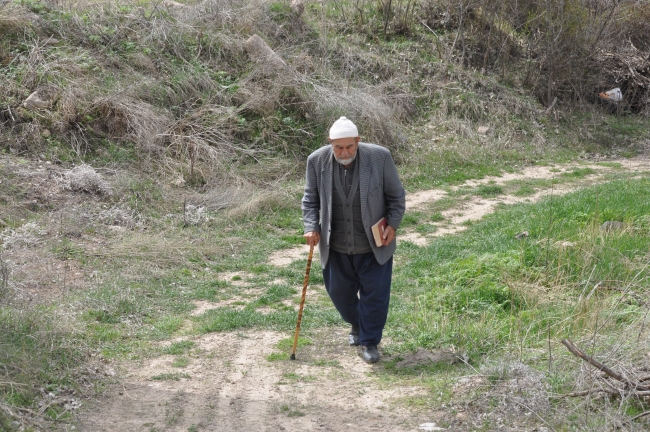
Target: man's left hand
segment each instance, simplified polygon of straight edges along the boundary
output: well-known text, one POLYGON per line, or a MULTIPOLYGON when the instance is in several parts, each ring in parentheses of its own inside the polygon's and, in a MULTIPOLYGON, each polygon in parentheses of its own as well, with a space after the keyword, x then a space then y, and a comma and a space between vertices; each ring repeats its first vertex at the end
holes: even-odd
POLYGON ((387 225, 382 235, 382 246, 385 246, 389 244, 393 241, 395 240, 396 232, 394 228, 389 225, 387 225))

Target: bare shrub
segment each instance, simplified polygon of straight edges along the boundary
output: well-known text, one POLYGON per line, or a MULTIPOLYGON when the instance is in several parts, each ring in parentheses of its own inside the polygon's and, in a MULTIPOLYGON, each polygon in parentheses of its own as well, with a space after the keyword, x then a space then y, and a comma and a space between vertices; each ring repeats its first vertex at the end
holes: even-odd
POLYGON ((193 199, 197 204, 211 211, 216 211, 231 208, 240 204, 245 201, 250 194, 250 188, 246 188, 241 186, 230 185, 224 181, 223 184, 215 186, 203 194, 193 199))
POLYGON ((129 228, 133 228, 141 224, 139 215, 133 210, 127 209, 117 206, 106 210, 101 211, 98 215, 99 221, 107 225, 121 226, 129 228))
POLYGON ((180 221, 186 226, 198 226, 213 219, 208 213, 208 210, 205 206, 192 204, 185 200, 182 204, 182 214, 168 214, 164 216, 165 219, 173 221, 180 221))
POLYGON ((13 127, 13 138, 8 143, 10 151, 15 154, 21 154, 40 151, 42 147, 43 141, 41 134, 43 130, 38 121, 27 123, 21 123, 13 127))
POLYGON ((529 366, 519 362, 505 362, 490 363, 482 368, 482 372, 494 385, 490 391, 490 395, 498 400, 498 406, 501 411, 520 413, 530 412, 541 413, 548 411, 551 407, 545 382, 545 374, 529 366))
POLYGON ((204 222, 210 219, 206 212, 206 208, 202 206, 197 206, 190 204, 185 203, 183 211, 183 221, 185 225, 189 225, 194 226, 199 225, 204 222))
POLYGON ((617 19, 614 24, 619 35, 619 41, 623 41, 628 40, 636 49, 644 51, 650 51, 650 4, 647 2, 638 1, 636 2, 626 2, 621 5, 620 19, 617 19))
POLYGON ((66 172, 63 177, 63 186, 65 189, 77 192, 84 192, 102 195, 111 195, 111 187, 90 165, 82 164, 66 172))
POLYGON ((15 230, 7 229, 0 234, 0 241, 2 241, 2 249, 7 250, 12 250, 27 247, 33 247, 42 243, 42 238, 46 232, 39 227, 36 223, 31 222, 21 226, 15 230))

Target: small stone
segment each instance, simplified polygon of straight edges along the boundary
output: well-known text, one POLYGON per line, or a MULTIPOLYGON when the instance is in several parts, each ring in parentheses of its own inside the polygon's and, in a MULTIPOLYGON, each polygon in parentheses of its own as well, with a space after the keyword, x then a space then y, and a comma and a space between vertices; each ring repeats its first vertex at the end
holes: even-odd
POLYGON ((41 86, 35 91, 31 94, 28 97, 23 103, 23 107, 29 110, 42 109, 46 109, 51 108, 58 98, 58 89, 54 87, 50 86, 41 86))
POLYGON ((41 136, 44 138, 49 138, 51 136, 51 132, 47 129, 45 129, 41 132, 41 136))
POLYGON ((484 135, 489 131, 490 127, 488 126, 481 126, 479 127, 478 128, 478 133, 484 135))
POLYGON ((294 13, 297 17, 301 16, 304 10, 304 4, 302 0, 293 0, 290 5, 291 8, 294 13))

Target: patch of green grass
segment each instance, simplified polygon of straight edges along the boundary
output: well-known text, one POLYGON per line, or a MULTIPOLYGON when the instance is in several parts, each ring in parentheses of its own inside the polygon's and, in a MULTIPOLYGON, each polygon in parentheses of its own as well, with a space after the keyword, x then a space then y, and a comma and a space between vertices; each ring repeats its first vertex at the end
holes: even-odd
POLYGON ((175 373, 162 373, 151 377, 151 380, 158 381, 179 381, 182 379, 189 379, 192 377, 191 376, 185 373, 179 373, 173 372, 175 373))
POLYGON ((622 164, 618 162, 596 162, 596 165, 617 169, 619 169, 623 168, 622 164))
POLYGON ((294 409, 288 405, 285 404, 280 407, 280 411, 285 414, 289 417, 300 417, 305 416, 305 413, 301 411, 294 409))
MULTIPOLYGON (((226 307, 211 310, 199 317, 194 318, 199 324, 199 332, 220 332, 254 327, 267 328, 282 331, 292 331, 295 327, 297 315, 294 310, 277 310, 264 314, 247 307, 242 310, 238 310, 226 307)), ((306 330, 323 326, 339 325, 341 320, 336 311, 331 308, 326 309, 309 304, 305 306, 301 328, 306 330)))
POLYGON ((168 346, 161 349, 162 354, 176 355, 180 355, 184 354, 195 346, 195 342, 188 340, 174 342, 168 346))
POLYGON ((154 330, 153 335, 158 338, 166 338, 172 335, 177 331, 183 326, 183 318, 179 316, 173 316, 163 316, 159 318, 153 322, 153 328, 154 330))
POLYGON ((188 366, 190 362, 189 358, 188 358, 184 356, 179 356, 174 359, 172 363, 172 367, 179 368, 183 368, 188 366))
POLYGON ((493 185, 487 184, 489 185, 481 185, 476 189, 476 194, 482 197, 492 197, 500 195, 504 193, 503 187, 497 185, 493 185))
POLYGON ((317 360, 312 363, 316 366, 329 367, 333 367, 337 368, 341 367, 341 366, 338 360, 317 360))
POLYGON ((451 209, 457 205, 459 201, 457 197, 448 196, 427 204, 426 208, 428 212, 433 213, 440 212, 451 209))
POLYGON ((410 226, 417 225, 421 215, 419 212, 407 212, 404 216, 401 223, 401 227, 406 227, 410 226))
MULTIPOLYGON (((91 341, 80 332, 68 333, 65 324, 53 319, 52 310, 42 307, 14 309, 0 303, 0 361, 3 377, 0 381, 0 402, 5 407, 23 408, 27 410, 33 409, 36 401, 42 398, 41 387, 49 392, 56 392, 58 388, 75 386, 74 376, 69 372, 85 362, 89 353, 87 347, 91 341)), ((0 409, 0 430, 12 431, 17 430, 12 424, 13 419, 9 418, 4 410, 0 409)), ((62 408, 54 411, 59 415, 63 413, 62 408)), ((65 413, 61 418, 66 417, 65 413)))
POLYGON ((287 373, 283 373, 282 378, 280 384, 300 382, 312 382, 316 381, 316 377, 309 375, 301 375, 297 373, 289 372, 285 372, 287 373))
POLYGON ((435 232, 438 228, 434 225, 430 224, 426 223, 428 224, 421 224, 417 225, 415 231, 420 234, 424 235, 435 232))
MULTIPOLYGON (((290 351, 293 347, 294 340, 292 336, 291 338, 286 338, 282 339, 276 343, 275 348, 284 351, 290 351)), ((310 338, 302 336, 299 336, 297 346, 302 347, 312 345, 314 344, 314 341, 310 338)))
POLYGON ((199 282, 193 289, 191 293, 191 298, 198 300, 206 300, 213 301, 217 300, 220 294, 226 290, 229 286, 228 282, 219 280, 213 280, 206 282, 199 282))
POLYGON ((519 197, 523 197, 532 195, 536 192, 535 188, 530 185, 523 185, 516 189, 512 194, 519 197))
POLYGON ((633 224, 650 211, 649 180, 639 179, 612 182, 536 203, 503 207, 458 235, 437 238, 426 248, 400 248, 401 265, 395 269, 393 288, 394 295, 387 327, 392 339, 402 341, 402 349, 418 346, 434 348, 453 345, 469 353, 472 362, 489 352, 499 351, 525 334, 528 347, 544 345, 550 331, 551 337, 578 336, 590 331, 594 320, 601 322, 600 331, 605 333, 616 329, 619 322, 631 325, 643 315, 634 305, 624 306, 612 300, 617 294, 597 298, 587 309, 561 299, 572 298, 598 281, 644 279, 648 271, 641 265, 650 245, 650 236, 643 234, 623 231, 615 235, 603 236, 598 226, 605 220, 625 220, 633 224), (544 287, 562 285, 564 289, 554 297, 523 288, 531 284, 544 287), (524 244, 514 238, 514 234, 525 230, 531 234, 524 244), (567 248, 555 246, 557 240, 572 242, 575 246, 567 248), (565 321, 557 317, 574 317, 565 321))
POLYGON ((267 289, 265 293, 257 299, 256 304, 259 305, 269 305, 280 302, 283 300, 295 295, 298 292, 295 288, 283 285, 274 285, 267 289))
POLYGON ((445 218, 442 214, 442 213, 438 211, 439 212, 434 212, 429 218, 430 221, 433 222, 440 222, 444 220, 445 220, 445 218))
POLYGON ((82 248, 67 238, 63 238, 51 249, 57 257, 62 260, 75 259, 80 259, 84 256, 84 252, 82 248))
POLYGON ((285 235, 281 236, 281 240, 285 243, 289 245, 300 245, 305 244, 305 240, 302 234, 296 234, 292 235, 285 235))
POLYGON ((119 327, 116 327, 115 325, 100 323, 93 323, 88 325, 89 334, 91 338, 98 342, 113 342, 118 340, 122 337, 122 333, 119 327))
POLYGON ((284 361, 289 359, 289 355, 285 353, 274 352, 266 356, 266 360, 270 362, 279 361, 284 361))
POLYGON ((578 168, 574 169, 571 171, 563 172, 560 176, 566 177, 579 178, 583 178, 589 175, 594 174, 598 172, 592 168, 585 167, 587 168, 578 168))

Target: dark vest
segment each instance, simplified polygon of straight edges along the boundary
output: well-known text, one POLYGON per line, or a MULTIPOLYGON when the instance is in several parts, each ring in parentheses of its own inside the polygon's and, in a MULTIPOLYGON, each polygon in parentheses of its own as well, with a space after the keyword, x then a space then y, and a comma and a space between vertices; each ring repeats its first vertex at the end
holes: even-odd
POLYGON ((373 252, 364 229, 361 214, 361 204, 359 188, 359 166, 357 153, 357 160, 346 170, 338 162, 334 162, 333 171, 332 211, 330 247, 339 253, 354 254, 359 254, 373 252))

